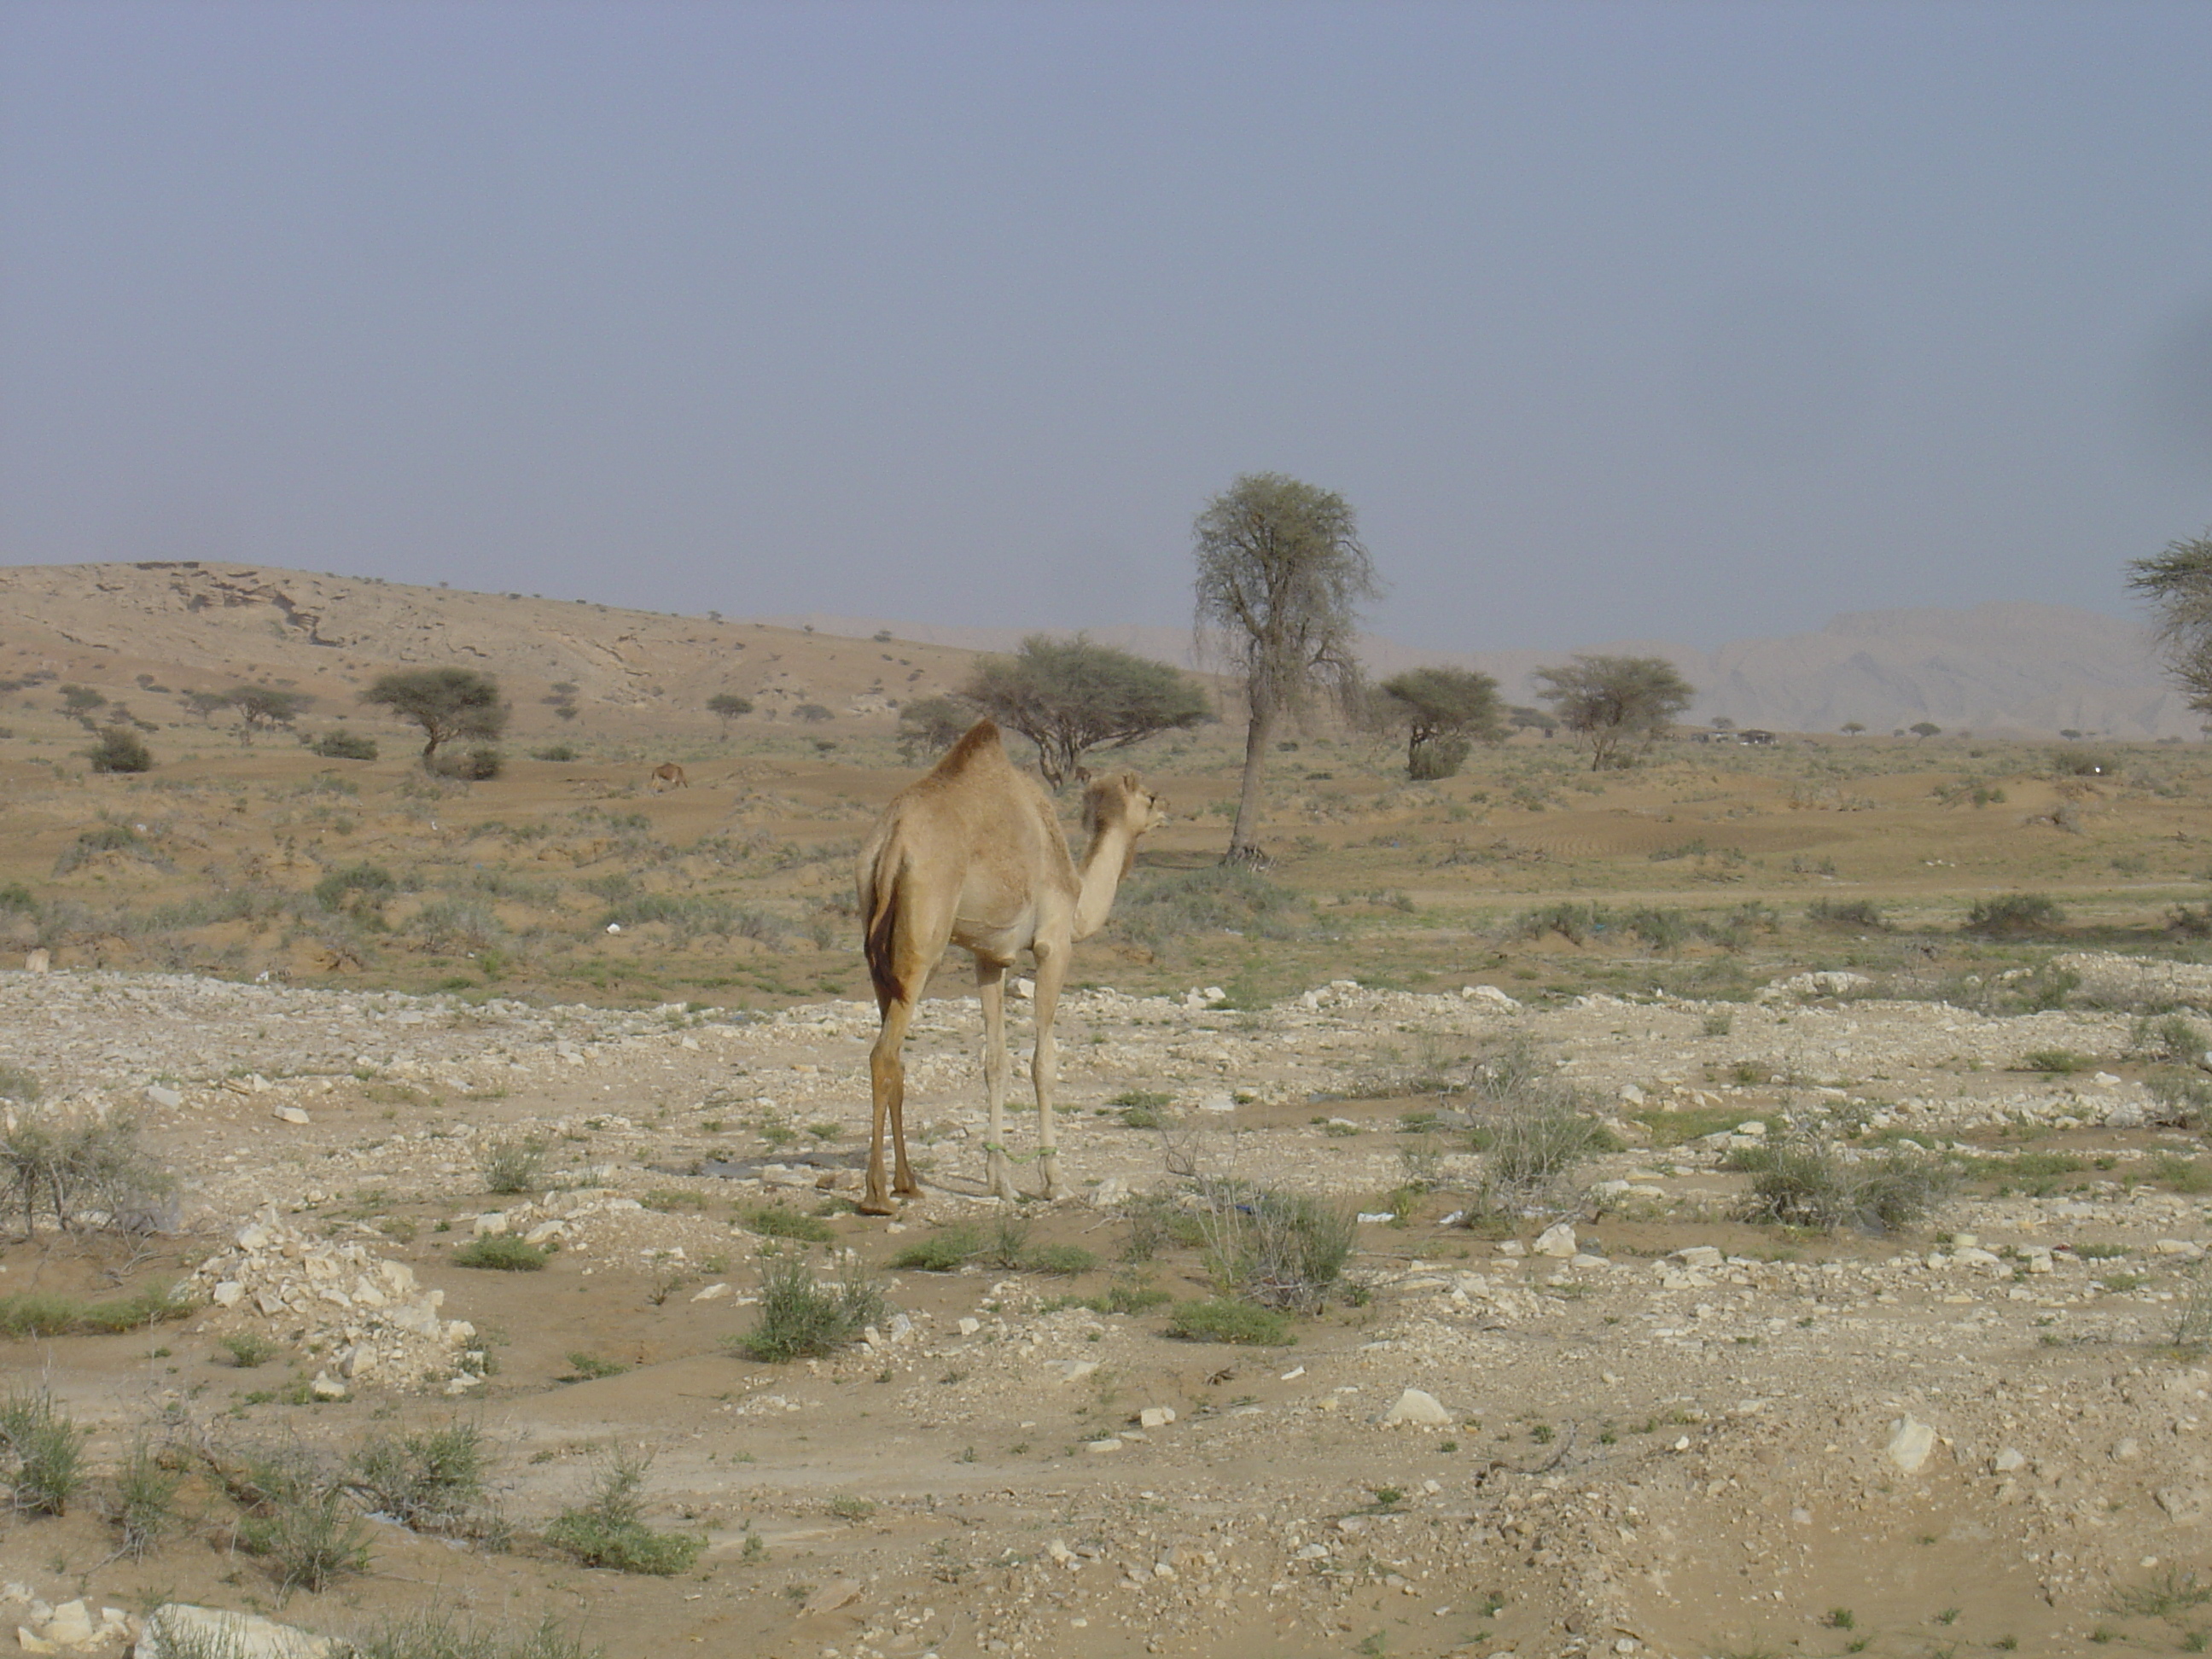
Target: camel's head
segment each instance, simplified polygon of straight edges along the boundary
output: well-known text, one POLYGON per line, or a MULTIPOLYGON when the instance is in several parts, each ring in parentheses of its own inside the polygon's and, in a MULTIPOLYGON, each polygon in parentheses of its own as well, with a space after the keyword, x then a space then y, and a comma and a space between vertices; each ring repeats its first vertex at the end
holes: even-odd
POLYGON ((1109 829, 1126 833, 1133 841, 1166 821, 1169 815, 1164 800, 1147 789, 1134 773, 1126 773, 1093 781, 1085 793, 1084 819, 1086 832, 1094 837, 1109 829))

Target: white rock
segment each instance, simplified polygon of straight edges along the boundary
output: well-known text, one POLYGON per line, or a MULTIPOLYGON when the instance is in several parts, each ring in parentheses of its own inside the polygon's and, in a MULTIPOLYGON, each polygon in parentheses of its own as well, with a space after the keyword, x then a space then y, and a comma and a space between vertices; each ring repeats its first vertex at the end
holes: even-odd
POLYGON ((1161 1428, 1177 1421, 1177 1415, 1174 1408, 1166 1407, 1144 1407, 1138 1415, 1140 1427, 1148 1430, 1161 1428))
POLYGON ((330 1376, 327 1371, 319 1371, 311 1384, 311 1390, 314 1396, 321 1399, 337 1400, 345 1398, 348 1391, 344 1382, 330 1376))
POLYGON ((280 1121, 295 1126, 304 1126, 312 1122, 308 1113, 302 1109, 294 1105, 284 1105, 275 1108, 271 1115, 280 1121))
POLYGON ((236 1280, 222 1280, 216 1285, 211 1293, 211 1299, 220 1307, 228 1308, 234 1306, 242 1299, 245 1293, 243 1285, 236 1280))
POLYGON ((1463 987, 1461 994, 1463 1000, 1481 1001, 1504 1009, 1517 1009, 1522 1005, 1497 987, 1485 984, 1463 987))
POLYGON ((1536 1255, 1547 1257, 1565 1258, 1576 1255, 1576 1235, 1572 1224, 1561 1221, 1545 1230, 1535 1241, 1534 1249, 1536 1255))
POLYGON ((1717 1247, 1701 1245, 1682 1248, 1672 1253, 1672 1259, 1678 1261, 1685 1267, 1693 1270, 1706 1271, 1717 1268, 1723 1265, 1724 1259, 1723 1254, 1717 1247))
POLYGON ((1127 1201, 1130 1190, 1127 1179, 1118 1176, 1110 1176, 1102 1180, 1089 1192, 1088 1201, 1093 1207, 1103 1209, 1111 1208, 1127 1201))
POLYGON ((553 1240, 564 1238, 568 1235, 569 1228, 564 1220, 556 1218, 542 1222, 532 1227, 524 1236, 524 1242, 533 1246, 541 1245, 553 1240))
POLYGON ((1386 1425, 1407 1424, 1432 1426, 1448 1425, 1452 1420, 1449 1413, 1431 1394, 1419 1389, 1406 1389, 1380 1420, 1386 1425))
POLYGON ((1516 1258, 1527 1255, 1527 1248, 1520 1240, 1509 1239, 1498 1243, 1495 1247, 1496 1252, 1502 1255, 1516 1258))
POLYGON ((2154 1246, 2154 1252, 2160 1255, 2185 1257, 2191 1260, 2201 1259, 2206 1253, 2203 1245, 2188 1241, 2172 1239, 2160 1239, 2154 1246))
POLYGON ((77 1599, 56 1606, 37 1633, 57 1648, 71 1648, 88 1644, 94 1638, 94 1627, 90 1610, 82 1600, 77 1599))
POLYGON ((706 1286, 693 1294, 690 1299, 694 1303, 716 1300, 726 1297, 731 1293, 731 1285, 726 1282, 719 1282, 706 1286))
POLYGON ((144 1091, 145 1098, 152 1104, 167 1109, 173 1109, 183 1105, 184 1097, 179 1091, 161 1085, 149 1085, 144 1091))
POLYGON ((981 1321, 972 1316, 963 1316, 957 1322, 957 1328, 959 1334, 964 1337, 970 1337, 978 1334, 981 1328, 981 1321))
POLYGON ((1884 1454, 1901 1473, 1915 1474, 1924 1465, 1936 1446, 1936 1433, 1931 1426, 1908 1415, 1895 1422, 1884 1454))
POLYGON ((1117 1437, 1107 1439, 1089 1441, 1085 1443, 1086 1451, 1092 1454, 1103 1454, 1120 1451, 1126 1443, 1117 1437))
POLYGON ((1768 1134, 1768 1127, 1763 1120, 1749 1119, 1736 1125, 1734 1132, 1735 1135, 1763 1139, 1768 1134))
POLYGON ((807 1598, 801 1609, 803 1616, 829 1613, 846 1606, 859 1597, 864 1586, 858 1581, 848 1577, 840 1577, 817 1589, 807 1598))
POLYGON ((483 1212, 475 1218, 472 1229, 475 1237, 503 1236, 508 1231, 508 1217, 505 1212, 483 1212))
POLYGON ((25 972, 33 975, 45 975, 50 971, 51 964, 50 952, 43 948, 27 952, 25 958, 25 972))
POLYGON ((1646 1095, 1640 1086, 1633 1083, 1623 1084, 1619 1091, 1619 1098, 1626 1103, 1634 1106, 1640 1106, 1645 1103, 1646 1095))
POLYGON ((170 1602, 154 1609, 135 1650, 135 1659, 186 1659, 190 1656, 219 1652, 228 1659, 326 1659, 337 1651, 335 1641, 253 1614, 170 1602))
POLYGON ((1394 1212, 1362 1212, 1357 1213, 1357 1221, 1362 1224, 1382 1224, 1394 1221, 1397 1218, 1394 1212))

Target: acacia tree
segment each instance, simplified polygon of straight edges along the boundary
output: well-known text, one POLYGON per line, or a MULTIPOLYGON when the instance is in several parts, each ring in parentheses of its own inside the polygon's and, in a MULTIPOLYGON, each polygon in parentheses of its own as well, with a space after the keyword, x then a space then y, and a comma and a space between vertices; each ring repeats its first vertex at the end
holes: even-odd
POLYGON ((1353 510, 1340 495, 1275 472, 1244 474, 1205 507, 1194 520, 1195 624, 1200 641, 1217 646, 1243 678, 1249 716, 1238 809, 1224 862, 1265 863, 1258 845, 1264 766, 1279 720, 1303 712, 1319 695, 1351 707, 1358 697, 1361 679, 1353 649, 1359 602, 1379 596, 1380 587, 1369 553, 1358 538, 1353 510))
POLYGON ((900 709, 896 741, 901 757, 911 764, 924 757, 936 757, 950 748, 976 720, 975 707, 954 696, 933 696, 909 701, 900 709))
POLYGON ((719 717, 722 722, 725 738, 728 737, 731 722, 735 719, 752 712, 754 706, 751 700, 738 694, 724 692, 711 696, 706 702, 706 708, 719 717))
POLYGON ((223 694, 224 702, 239 711, 241 739, 249 743, 255 730, 289 727, 315 701, 311 695, 256 685, 240 684, 223 694))
POLYGON ((1544 687, 1537 695, 1553 708, 1560 724, 1588 742, 1593 758, 1593 771, 1628 767, 1694 698, 1694 690, 1664 658, 1582 654, 1560 667, 1540 669, 1531 677, 1544 687))
POLYGON ((2170 542, 2160 555, 2129 562, 2128 586, 2152 604, 2156 615, 2155 635, 2168 672, 2185 690, 2189 707, 2201 714, 2212 714, 2212 528, 2196 538, 2170 542))
POLYGON ((1169 665, 1093 641, 1080 634, 1064 641, 1037 634, 1026 637, 1014 657, 985 657, 977 662, 961 695, 1002 725, 1028 738, 1036 746, 1038 769, 1054 788, 1084 774, 1083 757, 1091 748, 1126 748, 1164 730, 1188 728, 1206 718, 1210 711, 1205 696, 1187 677, 1169 665))
POLYGON ((1476 740, 1496 742, 1504 734, 1498 680, 1479 672, 1430 667, 1408 671, 1383 682, 1379 687, 1378 713, 1394 726, 1402 726, 1407 735, 1407 767, 1409 778, 1425 781, 1455 775, 1476 740))
POLYGON ((418 724, 427 735, 421 758, 425 771, 434 771, 436 751, 442 744, 456 738, 492 741, 502 733, 509 714, 493 677, 460 666, 391 672, 380 677, 361 699, 365 702, 389 707, 397 715, 418 724))

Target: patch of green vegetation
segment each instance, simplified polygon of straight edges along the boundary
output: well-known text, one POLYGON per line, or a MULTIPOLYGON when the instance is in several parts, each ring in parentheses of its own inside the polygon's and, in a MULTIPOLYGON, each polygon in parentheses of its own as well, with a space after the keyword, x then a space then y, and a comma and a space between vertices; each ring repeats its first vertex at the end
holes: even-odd
POLYGON ((864 1328, 884 1318, 886 1305, 883 1290, 855 1257, 848 1257, 841 1265, 834 1287, 818 1283, 804 1254, 773 1257, 763 1267, 760 1316, 753 1329, 735 1340, 739 1349, 754 1359, 774 1364, 826 1355, 857 1339, 864 1328))
POLYGON ((1222 1297, 1177 1304, 1171 1313, 1165 1334, 1182 1340, 1246 1346, 1277 1346, 1291 1345, 1296 1340, 1289 1315, 1235 1297, 1222 1297))
POLYGON ((699 1535, 655 1530, 643 1522, 641 1489, 651 1461, 649 1455, 617 1449, 605 1453, 599 1461, 590 1496, 584 1505, 562 1511, 545 1529, 545 1540, 585 1565, 652 1576, 672 1577, 689 1570, 703 1549, 707 1540, 699 1535))
POLYGON ((819 1217, 804 1214, 779 1201, 754 1206, 739 1211, 740 1223, 750 1231, 763 1237, 790 1239, 804 1243, 828 1244, 835 1243, 838 1235, 828 1221, 819 1217))
POLYGON ((508 1235, 488 1235, 477 1238, 456 1250, 452 1259, 455 1266, 503 1271, 534 1271, 543 1269, 551 1258, 549 1251, 508 1235))

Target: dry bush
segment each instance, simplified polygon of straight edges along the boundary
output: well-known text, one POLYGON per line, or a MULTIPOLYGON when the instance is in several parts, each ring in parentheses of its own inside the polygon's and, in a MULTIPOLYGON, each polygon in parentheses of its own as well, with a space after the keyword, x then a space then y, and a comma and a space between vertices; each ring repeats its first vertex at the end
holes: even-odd
POLYGON ((161 1232, 174 1226, 175 1179, 139 1144, 137 1122, 130 1117, 52 1119, 25 1115, 15 1117, 0 1132, 0 1180, 6 1181, 8 1205, 21 1212, 27 1233, 34 1230, 40 1208, 50 1211, 56 1226, 65 1231, 89 1224, 126 1233, 161 1232))

